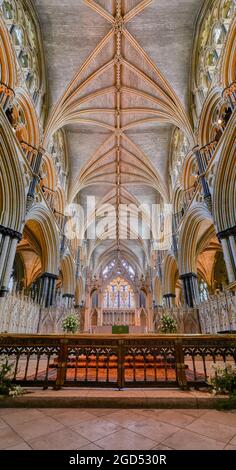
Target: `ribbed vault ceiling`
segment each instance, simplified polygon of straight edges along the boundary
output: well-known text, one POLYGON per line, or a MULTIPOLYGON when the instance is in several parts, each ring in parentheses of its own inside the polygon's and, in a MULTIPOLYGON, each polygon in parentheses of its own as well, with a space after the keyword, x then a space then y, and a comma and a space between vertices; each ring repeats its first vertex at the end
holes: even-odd
MULTIPOLYGON (((46 142, 59 127, 66 127, 68 142, 70 166, 70 178, 69 197, 71 201, 78 195, 83 202, 86 195, 96 195, 98 202, 106 201, 114 204, 118 213, 120 204, 137 201, 150 204, 169 200, 168 173, 168 159, 171 134, 174 126, 182 127, 191 142, 193 138, 187 103, 189 74, 194 23, 203 0, 52 0, 34 0, 43 32, 48 71, 51 107, 46 133, 46 142)), ((98 261, 110 250, 112 257, 117 249, 136 253, 142 267, 142 262, 148 251, 147 243, 140 240, 122 241, 118 215, 114 224, 113 240, 93 244, 91 251, 96 250, 95 257, 98 261)))

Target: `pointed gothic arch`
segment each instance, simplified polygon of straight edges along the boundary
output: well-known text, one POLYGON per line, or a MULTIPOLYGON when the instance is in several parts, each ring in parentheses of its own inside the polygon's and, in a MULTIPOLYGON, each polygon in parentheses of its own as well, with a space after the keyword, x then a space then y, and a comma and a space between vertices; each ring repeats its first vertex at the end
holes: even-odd
POLYGON ((164 295, 166 295, 170 294, 175 295, 176 284, 178 273, 178 266, 176 260, 176 259, 172 253, 170 253, 165 257, 164 261, 163 270, 163 291, 164 295))
POLYGON ((74 260, 72 256, 68 254, 63 257, 61 261, 61 267, 63 282, 62 286, 64 294, 68 294, 72 296, 76 295, 75 294, 76 285, 75 274, 75 264, 74 260))
POLYGON ((223 89, 231 85, 236 79, 236 57, 235 53, 236 47, 236 21, 234 20, 231 25, 225 46, 224 54, 222 58, 221 73, 221 80, 223 89))
POLYGON ((216 170, 213 194, 213 209, 214 217, 218 231, 221 232, 230 228, 235 227, 236 223, 236 144, 235 125, 236 113, 235 110, 232 119, 228 125, 224 135, 218 165, 216 170))
POLYGON ((0 192, 1 196, 0 207, 1 210, 0 215, 0 224, 6 227, 9 227, 18 232, 22 231, 25 213, 26 190, 25 186, 26 186, 19 157, 20 153, 17 147, 14 136, 11 129, 9 128, 7 120, 2 110, 0 108, 0 176, 1 188, 0 192), (8 164, 10 160, 11 165, 8 164))
POLYGON ((58 275, 60 246, 58 230, 49 210, 41 204, 37 204, 31 208, 26 217, 26 222, 33 231, 37 233, 37 237, 40 241, 43 249, 42 256, 43 268, 43 272, 58 275))
POLYGON ((3 20, 0 15, 0 52, 1 50, 0 59, 0 72, 1 70, 0 81, 2 82, 8 87, 13 90, 15 89, 17 77, 16 60, 14 51, 12 46, 11 41, 8 30, 6 28, 5 24, 3 20))
POLYGON ((211 215, 207 208, 204 204, 199 204, 195 203, 191 208, 182 223, 179 238, 179 250, 178 263, 180 274, 182 275, 190 273, 197 273, 196 260, 197 250, 197 246, 199 241, 201 237, 213 224, 213 220, 211 215))
POLYGON ((19 110, 24 120, 24 123, 19 120, 19 125, 24 125, 25 127, 26 143, 37 149, 39 148, 40 142, 40 134, 39 123, 37 115, 34 104, 32 98, 26 90, 22 87, 17 87, 15 91, 15 100, 17 104, 16 106, 19 106, 19 110))

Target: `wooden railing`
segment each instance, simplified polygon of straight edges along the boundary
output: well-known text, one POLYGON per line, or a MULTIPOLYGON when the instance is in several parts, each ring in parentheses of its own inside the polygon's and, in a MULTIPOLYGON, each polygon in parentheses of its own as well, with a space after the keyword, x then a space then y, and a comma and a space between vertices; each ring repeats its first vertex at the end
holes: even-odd
POLYGON ((183 218, 184 214, 184 208, 182 208, 182 210, 178 212, 173 214, 173 231, 176 232, 178 231, 179 227, 180 224, 183 218))
POLYGON ((54 210, 54 203, 55 191, 50 188, 47 187, 43 185, 42 188, 43 193, 44 197, 46 200, 48 204, 52 210, 53 212, 54 210))
POLYGON ((196 194, 198 188, 198 184, 196 184, 191 187, 187 189, 185 189, 183 193, 183 197, 184 211, 186 211, 188 207, 191 203, 196 194))
POLYGON ((228 100, 228 101, 232 108, 233 110, 236 106, 236 81, 233 81, 223 92, 223 97, 228 100))
POLYGON ((202 164, 204 172, 205 172, 213 156, 217 145, 217 141, 215 140, 205 146, 200 149, 202 164))
POLYGON ((15 95, 14 91, 4 83, 0 81, 0 104, 2 107, 4 111, 6 111, 8 107, 9 104, 13 102, 12 101, 15 95))
POLYGON ((182 389, 186 389, 191 386, 197 387, 206 385, 208 378, 215 373, 213 364, 236 364, 236 335, 143 335, 135 336, 131 335, 95 336, 53 335, 49 336, 31 335, 0 335, 0 357, 9 357, 14 367, 14 383, 28 387, 41 386, 45 389, 51 386, 57 389, 65 386, 108 387, 122 388, 127 387, 178 387, 182 389))
POLYGON ((21 146, 24 152, 29 164, 33 171, 34 171, 35 163, 38 153, 38 150, 30 145, 26 142, 22 141, 21 144, 21 146))
POLYGON ((59 212, 54 209, 53 212, 56 219, 58 225, 62 232, 64 232, 65 224, 65 215, 59 212))

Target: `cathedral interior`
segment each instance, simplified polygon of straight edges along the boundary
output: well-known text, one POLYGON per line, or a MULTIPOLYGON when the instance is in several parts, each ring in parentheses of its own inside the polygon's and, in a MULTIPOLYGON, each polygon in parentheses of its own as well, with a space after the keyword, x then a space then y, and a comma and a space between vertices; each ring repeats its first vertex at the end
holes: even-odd
MULTIPOLYGON (((0 0, 0 333, 26 337, 55 335, 55 344, 63 333, 63 321, 72 315, 78 319, 77 334, 98 342, 122 332, 145 340, 161 333, 173 333, 203 337, 236 332, 236 25, 234 0, 69 0, 0 0), (174 329, 163 331, 163 317, 174 329)), ((77 355, 71 351, 71 370, 77 355)), ((108 365, 116 362, 118 357, 115 352, 108 365)))
MULTIPOLYGON (((0 0, 0 359, 9 357, 14 366, 13 383, 24 387, 53 388, 56 392, 67 387, 104 387, 118 390, 147 387, 179 389, 179 393, 206 386, 211 378, 217 377, 216 366, 221 365, 231 372, 236 362, 236 90, 236 1, 230 0, 0 0)), ((236 449, 236 424, 232 419, 224 445, 236 449)), ((100 435, 105 434, 106 423, 77 431, 93 444, 91 435, 98 427, 100 435)), ((150 422, 150 433, 140 441, 139 430, 135 440, 138 450, 142 445, 154 446, 150 422)), ((26 441, 21 443, 13 439, 15 445, 27 446, 26 429, 17 428, 26 441)), ((189 426, 190 416, 176 416, 177 421, 189 426)), ((212 434, 206 417, 205 434, 211 440, 212 434)), ((112 441, 100 443, 103 449, 116 444, 112 441)), ((128 430, 123 442, 129 442, 133 434, 128 430)), ((123 414, 115 424, 123 425, 126 418, 123 414)), ((208 449, 222 445, 204 442, 208 449)), ((178 448, 180 440, 166 445, 178 448)), ((5 431, 0 416, 0 435, 5 431)), ((30 443, 31 447, 47 445, 43 443, 30 443)), ((52 418, 44 417, 43 426, 52 418)))

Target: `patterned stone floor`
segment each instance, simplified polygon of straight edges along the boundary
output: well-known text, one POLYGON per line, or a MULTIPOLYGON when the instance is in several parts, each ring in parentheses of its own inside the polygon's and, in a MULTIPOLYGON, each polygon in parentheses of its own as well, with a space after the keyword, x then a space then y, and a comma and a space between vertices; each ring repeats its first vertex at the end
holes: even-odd
POLYGON ((49 409, 5 409, 0 409, 0 449, 15 450, 59 450, 99 450, 103 449, 112 450, 165 450, 169 449, 186 450, 236 450, 236 411, 222 412, 213 410, 181 409, 176 410, 152 409, 125 409, 49 409))

